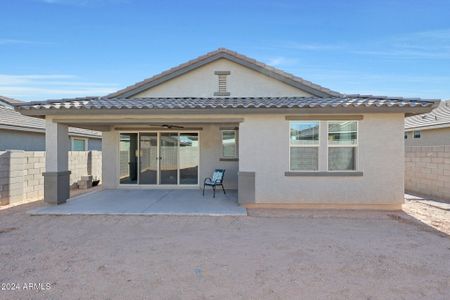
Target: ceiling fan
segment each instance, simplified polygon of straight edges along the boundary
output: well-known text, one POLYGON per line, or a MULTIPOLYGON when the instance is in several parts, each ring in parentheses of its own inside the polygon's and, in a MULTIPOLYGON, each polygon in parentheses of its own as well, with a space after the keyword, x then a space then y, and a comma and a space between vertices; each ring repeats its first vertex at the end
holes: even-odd
POLYGON ((184 129, 184 126, 175 125, 169 124, 163 124, 159 127, 170 129, 184 129))

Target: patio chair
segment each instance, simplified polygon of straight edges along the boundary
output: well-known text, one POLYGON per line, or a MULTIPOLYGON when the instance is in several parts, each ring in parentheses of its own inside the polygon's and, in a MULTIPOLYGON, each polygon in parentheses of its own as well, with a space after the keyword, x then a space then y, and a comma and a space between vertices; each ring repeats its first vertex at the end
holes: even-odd
POLYGON ((213 198, 215 198, 216 186, 221 186, 224 193, 225 195, 226 193, 223 184, 225 169, 215 169, 212 178, 205 178, 204 182, 203 191, 203 197, 204 195, 206 186, 211 186, 213 190, 213 198))

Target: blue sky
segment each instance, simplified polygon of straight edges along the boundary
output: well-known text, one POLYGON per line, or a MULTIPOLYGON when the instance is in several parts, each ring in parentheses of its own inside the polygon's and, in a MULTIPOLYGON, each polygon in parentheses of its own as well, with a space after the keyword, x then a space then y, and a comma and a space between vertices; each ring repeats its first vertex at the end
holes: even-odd
POLYGON ((0 4, 0 94, 26 100, 38 100, 81 96, 104 95, 220 47, 226 47, 332 89, 345 93, 353 93, 450 99, 450 1, 382 1, 263 1, 194 1, 80 0, 2 0, 0 4))

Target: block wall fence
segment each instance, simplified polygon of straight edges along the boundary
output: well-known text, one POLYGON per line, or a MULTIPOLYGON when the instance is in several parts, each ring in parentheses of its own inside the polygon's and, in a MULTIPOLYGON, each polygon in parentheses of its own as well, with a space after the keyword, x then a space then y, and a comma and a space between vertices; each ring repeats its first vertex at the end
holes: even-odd
MULTIPOLYGON (((44 179, 42 173, 45 172, 45 151, 32 151, 10 150, 8 151, 0 151, 0 205, 4 205, 20 203, 25 203, 43 199, 44 183, 44 179)), ((80 180, 81 176, 92 175, 94 179, 101 179, 102 175, 102 151, 69 151, 69 157, 70 183, 72 188, 76 188, 78 180, 80 180)))
POLYGON ((405 147, 405 190, 408 192, 450 200, 450 145, 444 145, 442 146, 411 146, 405 147))

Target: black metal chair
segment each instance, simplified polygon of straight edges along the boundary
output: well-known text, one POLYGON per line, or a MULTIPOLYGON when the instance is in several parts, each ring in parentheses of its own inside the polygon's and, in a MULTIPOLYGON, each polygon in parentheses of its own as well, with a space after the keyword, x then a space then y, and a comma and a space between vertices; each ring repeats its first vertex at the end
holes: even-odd
POLYGON ((216 186, 221 186, 224 193, 225 195, 226 193, 223 184, 225 169, 215 169, 212 178, 205 178, 204 182, 203 191, 203 197, 204 195, 206 186, 211 186, 213 190, 213 198, 215 198, 216 186))

